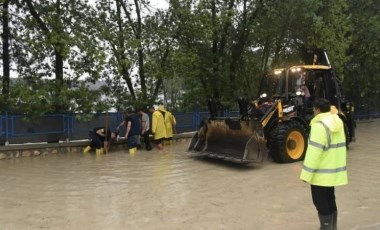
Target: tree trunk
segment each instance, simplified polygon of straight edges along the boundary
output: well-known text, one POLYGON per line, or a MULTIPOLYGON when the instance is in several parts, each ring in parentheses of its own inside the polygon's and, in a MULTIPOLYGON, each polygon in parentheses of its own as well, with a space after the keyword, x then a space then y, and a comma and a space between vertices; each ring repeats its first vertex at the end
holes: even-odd
POLYGON ((57 48, 54 49, 55 57, 55 73, 56 87, 55 98, 54 96, 55 102, 54 106, 55 108, 55 112, 63 112, 65 109, 62 103, 61 93, 61 89, 63 85, 63 64, 64 60, 61 54, 57 48))
MULTIPOLYGON (((65 45, 62 41, 57 41, 52 43, 54 51, 55 59, 55 66, 56 90, 54 94, 55 105, 54 103, 55 112, 61 112, 65 110, 62 102, 61 93, 61 89, 63 85, 63 68, 64 58, 62 52, 64 51, 65 45)), ((39 13, 36 10, 31 0, 24 0, 28 7, 31 14, 45 35, 48 39, 52 34, 47 24, 43 20, 39 13)), ((51 28, 58 34, 63 34, 63 27, 61 23, 61 12, 60 0, 57 0, 56 4, 57 22, 58 24, 51 28)))
POLYGON ((138 0, 134 0, 135 4, 137 19, 136 39, 139 41, 138 52, 138 56, 139 74, 141 87, 142 95, 143 99, 141 100, 146 101, 147 97, 147 93, 145 77, 144 59, 144 55, 142 41, 142 22, 141 18, 140 9, 138 2, 138 0))
POLYGON ((217 21, 217 17, 216 13, 217 9, 216 8, 216 4, 215 0, 211 2, 212 6, 212 18, 214 30, 213 31, 213 37, 212 50, 213 60, 212 62, 213 70, 211 74, 211 78, 209 82, 209 85, 211 89, 212 93, 212 97, 217 98, 219 98, 220 93, 219 92, 219 84, 218 77, 220 73, 219 72, 219 61, 221 57, 218 54, 218 42, 217 25, 216 27, 217 21))
POLYGON ((125 38, 123 35, 123 30, 124 32, 122 21, 121 11, 121 7, 123 7, 126 14, 128 13, 127 9, 126 8, 125 9, 122 1, 116 1, 116 5, 118 25, 119 34, 118 41, 118 45, 119 49, 114 50, 119 65, 121 66, 121 74, 124 80, 126 81, 127 87, 131 95, 132 99, 132 100, 136 101, 136 97, 131 79, 129 70, 127 68, 126 64, 125 49, 126 51, 125 44, 125 38))
POLYGON ((249 26, 252 24, 257 17, 262 6, 263 6, 262 1, 258 1, 254 10, 249 14, 249 10, 247 6, 248 0, 244 0, 243 10, 243 14, 242 19, 238 26, 237 31, 238 31, 236 44, 231 46, 231 62, 229 67, 230 69, 230 82, 231 86, 230 95, 237 96, 233 94, 237 91, 233 90, 240 87, 240 86, 236 84, 238 65, 240 60, 243 55, 245 49, 249 38, 250 32, 249 26))
POLYGON ((9 37, 10 33, 9 26, 9 16, 8 12, 9 0, 5 0, 3 4, 2 18, 3 24, 2 43, 3 41, 3 58, 2 56, 3 62, 3 83, 2 92, 3 98, 5 99, 5 103, 7 101, 9 94, 10 73, 10 65, 9 44, 9 37))

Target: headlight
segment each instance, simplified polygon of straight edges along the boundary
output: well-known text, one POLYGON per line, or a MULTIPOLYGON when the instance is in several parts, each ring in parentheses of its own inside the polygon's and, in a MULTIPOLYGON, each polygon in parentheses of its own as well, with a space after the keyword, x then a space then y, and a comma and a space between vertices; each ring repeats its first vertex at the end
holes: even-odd
POLYGON ((260 95, 260 98, 264 98, 268 96, 266 95, 268 94, 264 93, 260 95))

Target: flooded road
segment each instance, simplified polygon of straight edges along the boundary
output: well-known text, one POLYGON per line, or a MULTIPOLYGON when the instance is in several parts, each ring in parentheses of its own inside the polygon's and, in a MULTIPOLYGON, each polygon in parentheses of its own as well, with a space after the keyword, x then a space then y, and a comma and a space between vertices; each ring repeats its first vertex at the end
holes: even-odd
MULTIPOLYGON (((266 158, 265 163, 242 166, 213 160, 195 159, 188 156, 185 151, 189 142, 181 141, 160 151, 156 150, 148 152, 142 150, 133 155, 121 150, 105 155, 85 154, 53 154, 39 157, 21 158, 0 161, 0 229, 78 229, 85 230, 106 229, 159 230, 216 229, 299 230, 318 229, 318 218, 312 202, 309 186, 298 179, 303 162, 288 164, 277 164, 266 158)), ((357 142, 352 145, 348 153, 349 185, 336 188, 336 192, 339 215, 338 226, 339 230, 354 229, 380 229, 380 132, 380 120, 366 122, 359 122, 357 132, 357 142)))

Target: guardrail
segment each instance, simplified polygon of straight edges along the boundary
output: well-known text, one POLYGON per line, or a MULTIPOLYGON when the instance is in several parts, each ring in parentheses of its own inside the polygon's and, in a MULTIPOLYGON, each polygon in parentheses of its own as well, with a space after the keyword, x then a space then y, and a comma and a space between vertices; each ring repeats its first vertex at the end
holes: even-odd
MULTIPOLYGON (((53 143, 65 141, 79 140, 88 139, 88 132, 95 127, 106 126, 106 121, 111 130, 115 130, 118 125, 124 120, 124 112, 111 112, 107 113, 102 113, 90 114, 94 117, 89 121, 83 121, 77 117, 89 114, 47 114, 36 120, 28 121, 26 115, 20 115, 0 114, 0 145, 34 143, 44 142, 53 143)), ((176 131, 178 133, 183 133, 197 130, 201 120, 208 117, 208 112, 195 112, 191 113, 173 113, 177 120, 176 131)), ((122 136, 125 129, 121 128, 120 133, 122 136)))
MULTIPOLYGON (((89 121, 82 121, 77 117, 85 114, 47 114, 38 120, 27 121, 25 115, 20 115, 0 114, 0 145, 34 143, 44 142, 53 143, 65 141, 88 139, 88 131, 93 129, 94 127, 105 126, 106 122, 112 131, 124 120, 124 114, 121 112, 110 112, 108 113, 101 113, 91 114, 94 118, 89 121)), ((209 116, 209 112, 197 111, 198 112, 182 113, 173 113, 177 120, 176 131, 178 133, 183 133, 197 130, 201 121, 209 116)), ((380 118, 380 111, 369 111, 368 113, 356 112, 355 119, 365 119, 380 118)), ((239 112, 224 110, 224 116, 239 116, 239 112)), ((121 129, 120 134, 122 135, 125 130, 121 129)))

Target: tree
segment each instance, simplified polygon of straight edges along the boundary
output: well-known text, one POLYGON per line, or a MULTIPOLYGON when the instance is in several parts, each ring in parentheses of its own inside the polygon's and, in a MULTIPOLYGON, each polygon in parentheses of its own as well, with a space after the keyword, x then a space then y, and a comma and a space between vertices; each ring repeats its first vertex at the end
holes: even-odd
MULTIPOLYGON (((155 53, 150 49, 160 49, 159 44, 156 43, 155 36, 160 33, 156 19, 160 20, 159 16, 144 15, 146 14, 142 11, 150 7, 146 1, 133 1, 133 5, 121 0, 110 1, 100 0, 96 2, 97 17, 95 22, 98 33, 98 38, 103 41, 102 46, 109 56, 107 64, 108 68, 108 81, 113 89, 110 93, 115 92, 112 96, 117 98, 117 107, 133 106, 138 107, 149 104, 153 104, 158 94, 162 84, 162 79, 155 73, 151 73, 152 70, 156 70, 154 66, 160 61, 150 56, 150 52, 155 53), (153 29, 157 34, 153 33, 153 29)), ((158 41, 164 41, 165 39, 160 37, 158 41)))
POLYGON ((350 7, 350 12, 352 13, 351 22, 353 26, 352 39, 353 41, 347 53, 351 57, 352 57, 346 66, 345 73, 345 80, 344 84, 349 97, 356 102, 357 106, 360 107, 371 110, 379 109, 380 107, 378 102, 380 99, 380 69, 379 65, 380 61, 380 7, 377 1, 367 1, 359 0, 357 1, 349 1, 350 7))
POLYGON ((2 51, 3 71, 2 92, 4 102, 2 103, 6 105, 1 107, 6 107, 6 106, 8 102, 9 93, 10 75, 10 65, 9 44, 10 37, 9 20, 9 0, 5 0, 2 4, 2 17, 3 31, 1 36, 2 38, 2 47, 3 47, 2 51))
MULTIPOLYGON (((13 55, 17 65, 18 76, 28 83, 36 92, 45 93, 42 96, 49 99, 50 106, 41 105, 41 110, 46 109, 44 112, 66 112, 71 108, 70 104, 73 99, 71 92, 76 88, 68 89, 77 84, 77 80, 85 75, 91 76, 92 83, 98 79, 103 67, 104 54, 96 48, 97 39, 93 36, 89 19, 92 15, 89 7, 86 2, 80 1, 75 2, 69 1, 37 1, 23 0, 18 2, 17 16, 18 20, 14 25, 13 55), (52 87, 47 90, 38 90, 44 86, 35 83, 43 79, 50 79, 49 84, 52 87)), ((91 103, 96 105, 96 101, 89 101, 86 103, 91 103)))
MULTIPOLYGON (((51 46, 53 50, 54 60, 54 70, 56 86, 54 90, 54 94, 53 98, 57 98, 55 105, 55 111, 64 111, 64 106, 62 105, 61 98, 62 97, 61 92, 63 85, 63 74, 64 62, 69 48, 66 42, 67 34, 65 33, 62 21, 62 16, 61 1, 57 0, 54 5, 46 4, 46 8, 50 9, 53 14, 49 15, 51 17, 45 20, 44 22, 43 18, 35 7, 34 3, 30 0, 26 0, 22 1, 26 4, 27 9, 32 16, 47 41, 51 46)), ((41 0, 41 8, 43 3, 41 0)))
POLYGON ((317 48, 327 48, 331 62, 341 75, 344 65, 349 59, 345 53, 351 42, 350 33, 351 29, 347 1, 327 1, 323 0, 303 1, 236 1, 231 0, 222 2, 209 0, 201 3, 194 7, 188 8, 173 0, 178 5, 176 13, 185 23, 179 24, 178 29, 181 33, 180 44, 182 49, 191 50, 196 50, 200 71, 199 81, 204 91, 210 96, 223 98, 224 102, 232 104, 238 95, 248 95, 253 96, 258 87, 258 79, 269 69, 302 63, 311 64, 312 60, 311 51, 317 48))
MULTIPOLYGON (((151 11, 150 4, 147 0, 124 1, 120 0, 97 0, 93 2, 77 1, 17 0, 16 18, 10 24, 12 39, 11 56, 15 59, 18 75, 28 84, 19 84, 18 87, 25 87, 48 99, 41 109, 46 112, 76 110, 83 112, 107 109, 107 105, 121 109, 131 105, 135 107, 163 103, 172 110, 190 110, 201 107, 206 108, 207 97, 219 98, 228 109, 236 106, 235 98, 239 96, 255 97, 261 76, 271 69, 302 63, 311 64, 310 51, 316 48, 326 48, 332 64, 345 81, 344 86, 357 89, 353 95, 362 94, 368 101, 378 96, 378 90, 373 88, 378 84, 378 56, 378 7, 374 1, 362 2, 339 0, 334 1, 322 0, 298 1, 228 0, 224 1, 208 0, 197 1, 185 0, 170 0, 168 10, 151 11), (103 80, 107 84, 98 91, 87 91, 88 84, 103 80), (361 79, 350 77, 356 74, 364 75, 361 79), (49 81, 41 80, 46 78, 53 79, 49 81)), ((23 101, 28 101, 23 94, 11 94, 23 101)), ((3 77, 3 90, 6 85, 3 77)))

